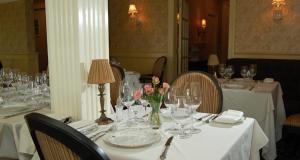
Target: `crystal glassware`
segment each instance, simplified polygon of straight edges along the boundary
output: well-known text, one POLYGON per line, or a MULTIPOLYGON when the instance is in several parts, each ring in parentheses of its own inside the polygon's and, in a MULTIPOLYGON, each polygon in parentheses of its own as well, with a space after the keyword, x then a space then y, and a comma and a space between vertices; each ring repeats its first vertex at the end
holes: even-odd
POLYGON ((220 64, 218 67, 218 72, 222 79, 223 77, 224 79, 225 69, 226 68, 225 64, 220 64))
POLYGON ((247 78, 248 67, 246 66, 242 66, 241 69, 240 73, 241 75, 244 79, 247 78))
POLYGON ((257 73, 257 65, 255 64, 251 64, 249 67, 250 78, 253 79, 257 73))

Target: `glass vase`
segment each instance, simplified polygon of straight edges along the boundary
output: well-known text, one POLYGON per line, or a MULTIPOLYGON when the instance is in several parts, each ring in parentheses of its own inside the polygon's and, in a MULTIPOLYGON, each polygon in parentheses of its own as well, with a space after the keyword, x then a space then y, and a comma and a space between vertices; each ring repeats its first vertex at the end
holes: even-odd
POLYGON ((150 119, 150 123, 153 129, 159 129, 161 125, 160 110, 161 104, 160 100, 159 102, 155 101, 150 101, 150 105, 152 109, 152 112, 151 110, 149 121, 150 119))

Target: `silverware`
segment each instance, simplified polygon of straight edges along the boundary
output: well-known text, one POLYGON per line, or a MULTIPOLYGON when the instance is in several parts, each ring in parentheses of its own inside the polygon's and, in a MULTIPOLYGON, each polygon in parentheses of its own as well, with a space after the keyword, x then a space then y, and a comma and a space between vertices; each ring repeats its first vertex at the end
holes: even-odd
POLYGON ((201 121, 205 118, 209 116, 211 116, 211 114, 208 114, 196 120, 201 121))
POLYGON ((104 136, 107 132, 105 130, 104 132, 100 132, 94 136, 90 138, 92 141, 97 141, 100 137, 104 136))
POLYGON ((218 115, 213 115, 204 122, 208 123, 218 115))
POLYGON ((173 136, 169 137, 165 144, 165 146, 164 150, 160 156, 160 160, 162 160, 166 159, 167 152, 173 139, 173 136))

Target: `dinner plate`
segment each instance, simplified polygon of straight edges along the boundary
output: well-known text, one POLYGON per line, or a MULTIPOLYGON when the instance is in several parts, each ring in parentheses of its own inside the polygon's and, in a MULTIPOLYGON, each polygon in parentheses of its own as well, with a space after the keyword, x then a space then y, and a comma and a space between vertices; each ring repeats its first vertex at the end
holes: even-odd
POLYGON ((235 89, 243 89, 247 88, 247 86, 239 84, 224 84, 223 86, 224 88, 235 89))
POLYGON ((103 141, 108 144, 114 146, 118 147, 133 148, 143 147, 148 146, 155 143, 160 141, 161 137, 159 133, 159 132, 149 129, 143 129, 129 128, 131 129, 126 129, 120 130, 106 134, 103 138, 103 141))

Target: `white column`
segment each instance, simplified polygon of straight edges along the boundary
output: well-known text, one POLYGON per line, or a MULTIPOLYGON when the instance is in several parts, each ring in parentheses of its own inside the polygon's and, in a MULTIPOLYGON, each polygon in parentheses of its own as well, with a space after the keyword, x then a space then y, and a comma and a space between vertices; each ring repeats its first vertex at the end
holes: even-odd
MULTIPOLYGON (((98 92, 95 86, 90 86, 86 84, 89 67, 92 59, 97 58, 109 58, 108 46, 108 4, 107 0, 46 0, 46 12, 47 26, 48 46, 49 68, 51 92, 51 105, 53 113, 65 114, 70 115, 76 119, 95 119, 98 117, 99 105, 99 97, 96 96, 98 92)), ((109 104, 107 100, 105 104, 109 104)))

